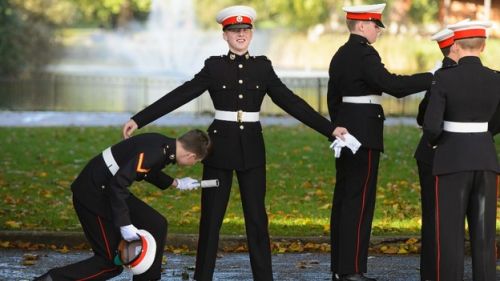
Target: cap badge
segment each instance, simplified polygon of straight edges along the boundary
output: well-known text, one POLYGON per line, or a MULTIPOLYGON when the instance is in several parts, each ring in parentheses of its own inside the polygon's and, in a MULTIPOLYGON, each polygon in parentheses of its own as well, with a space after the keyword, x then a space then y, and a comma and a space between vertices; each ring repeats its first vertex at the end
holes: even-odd
POLYGON ((243 21, 243 17, 241 16, 237 16, 236 19, 237 22, 240 23, 243 21))

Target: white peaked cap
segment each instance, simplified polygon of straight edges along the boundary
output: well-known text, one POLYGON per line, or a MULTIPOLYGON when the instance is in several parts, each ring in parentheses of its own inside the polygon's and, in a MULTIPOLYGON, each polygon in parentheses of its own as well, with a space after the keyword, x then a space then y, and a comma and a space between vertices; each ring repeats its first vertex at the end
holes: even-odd
POLYGON ((219 12, 216 17, 216 20, 218 23, 223 25, 223 28, 233 25, 247 25, 252 26, 253 22, 256 18, 256 12, 254 8, 247 6, 237 5, 235 6, 231 6, 224 9, 219 12))
POLYGON ((374 21, 377 25, 381 27, 385 27, 382 22, 382 13, 386 5, 385 2, 381 4, 365 5, 351 6, 343 7, 343 9, 346 13, 346 19, 354 20, 369 21, 374 21))
POLYGON ((132 273, 133 275, 137 275, 141 274, 145 272, 150 268, 153 263, 155 259, 156 253, 156 242, 153 236, 147 231, 141 228, 138 233, 141 237, 142 243, 142 249, 139 257, 137 261, 135 261, 130 265, 126 266, 132 273))
POLYGON ((387 4, 383 3, 381 4, 365 5, 349 6, 343 7, 343 11, 350 13, 376 13, 381 14, 383 11, 386 5, 387 4))
POLYGON ((486 30, 492 26, 492 23, 488 21, 462 21, 448 26, 454 33, 454 39, 457 40, 469 38, 476 38, 474 37, 487 38, 486 30))
POLYGON ((436 41, 441 49, 451 46, 454 42, 454 32, 450 29, 446 28, 432 35, 431 40, 436 41))

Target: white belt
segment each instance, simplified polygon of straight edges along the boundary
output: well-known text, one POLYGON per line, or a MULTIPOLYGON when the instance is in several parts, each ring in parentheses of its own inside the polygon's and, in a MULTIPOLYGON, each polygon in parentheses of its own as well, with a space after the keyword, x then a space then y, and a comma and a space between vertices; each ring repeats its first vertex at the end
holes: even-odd
POLYGON ((226 121, 241 122, 258 122, 259 120, 259 112, 246 112, 239 110, 241 111, 226 111, 216 110, 215 113, 215 119, 220 120, 226 121))
POLYGON ((365 96, 344 96, 342 97, 342 101, 346 103, 368 104, 378 104, 380 105, 381 103, 380 98, 381 100, 381 96, 377 95, 367 95, 365 96))
POLYGON ((487 132, 488 130, 488 123, 486 122, 458 122, 444 121, 444 128, 443 126, 444 131, 460 133, 474 133, 487 132))
POLYGON ((119 169, 119 167, 114 158, 111 151, 111 147, 109 147, 103 151, 102 154, 104 160, 109 170, 112 174, 114 176, 117 172, 119 169))

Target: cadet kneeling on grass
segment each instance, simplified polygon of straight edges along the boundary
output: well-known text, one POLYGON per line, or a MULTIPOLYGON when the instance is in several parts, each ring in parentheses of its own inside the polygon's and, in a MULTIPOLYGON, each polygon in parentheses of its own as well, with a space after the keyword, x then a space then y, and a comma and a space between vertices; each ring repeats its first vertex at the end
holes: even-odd
POLYGON ((134 276, 133 280, 160 280, 162 255, 167 234, 167 220, 158 212, 132 194, 127 188, 135 181, 145 180, 164 190, 171 185, 181 190, 191 190, 199 187, 200 183, 196 180, 188 177, 179 179, 175 179, 160 171, 168 164, 177 164, 181 166, 192 166, 207 156, 211 147, 211 142, 207 134, 200 130, 192 130, 175 139, 156 133, 141 134, 122 141, 106 149, 90 161, 81 172, 71 186, 73 194, 73 204, 87 239, 93 250, 94 256, 82 261, 62 267, 52 269, 34 280, 105 280, 119 275, 124 268, 114 262, 120 240, 132 241, 142 239, 138 234, 144 230, 152 235, 156 249, 153 263, 144 273, 134 276))

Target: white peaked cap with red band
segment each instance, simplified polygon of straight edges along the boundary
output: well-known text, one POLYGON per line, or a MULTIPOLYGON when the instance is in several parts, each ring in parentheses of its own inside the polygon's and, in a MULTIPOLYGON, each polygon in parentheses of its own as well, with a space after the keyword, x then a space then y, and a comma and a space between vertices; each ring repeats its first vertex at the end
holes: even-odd
POLYGON ((124 267, 129 269, 133 275, 137 275, 141 274, 145 272, 150 268, 153 263, 155 259, 156 251, 156 242, 153 236, 146 230, 140 229, 138 233, 140 235, 142 243, 142 247, 140 252, 138 255, 137 259, 133 261, 130 265, 124 267))
POLYGON ((454 42, 454 32, 450 29, 446 28, 432 35, 431 40, 436 41, 441 49, 451 46, 454 42))
POLYGON ((386 5, 385 3, 381 3, 383 4, 363 5, 351 6, 343 7, 343 11, 346 12, 346 19, 354 20, 369 21, 373 21, 381 27, 385 27, 382 23, 382 13, 386 5))
POLYGON ((248 6, 237 5, 235 6, 231 6, 224 9, 219 12, 216 17, 216 21, 223 26, 224 30, 230 27, 233 28, 250 28, 253 26, 253 22, 256 18, 256 12, 253 8, 248 6))
POLYGON ((454 41, 462 39, 479 37, 480 38, 487 38, 487 34, 486 30, 492 26, 492 23, 488 21, 462 21, 455 24, 449 25, 447 28, 451 29, 454 33, 454 41))

